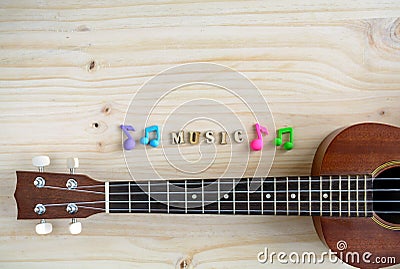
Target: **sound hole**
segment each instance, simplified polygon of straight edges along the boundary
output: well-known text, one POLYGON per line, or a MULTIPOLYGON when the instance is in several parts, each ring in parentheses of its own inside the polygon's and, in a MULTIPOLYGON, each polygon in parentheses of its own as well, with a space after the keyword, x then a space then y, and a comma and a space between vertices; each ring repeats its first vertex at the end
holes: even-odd
POLYGON ((377 178, 374 179, 373 184, 374 191, 373 192, 373 209, 376 214, 382 219, 387 222, 394 224, 400 224, 400 167, 394 167, 380 173, 377 178))

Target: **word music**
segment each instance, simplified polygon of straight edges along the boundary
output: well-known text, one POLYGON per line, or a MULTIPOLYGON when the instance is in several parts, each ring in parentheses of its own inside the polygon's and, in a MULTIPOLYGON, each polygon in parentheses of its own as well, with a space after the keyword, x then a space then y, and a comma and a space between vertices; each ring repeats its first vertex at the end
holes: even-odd
MULTIPOLYGON (((200 137, 203 136, 206 143, 210 144, 217 143, 224 145, 228 143, 229 134, 225 131, 220 132, 216 133, 213 131, 206 131, 202 136, 200 131, 188 131, 186 137, 187 142, 194 145, 200 143, 200 137)), ((185 144, 185 132, 182 130, 178 132, 171 132, 172 144, 185 144)), ((233 134, 233 140, 237 143, 242 143, 244 140, 242 136, 243 134, 243 130, 236 130, 233 134)))
MULTIPOLYGON (((232 139, 227 131, 216 132, 209 130, 203 133, 196 131, 190 131, 186 132, 183 130, 176 132, 171 132, 171 140, 172 144, 185 144, 186 142, 192 145, 200 144, 202 137, 207 144, 213 144, 217 143, 221 145, 225 145, 233 141, 240 144, 244 142, 243 134, 244 130, 238 129, 232 133, 232 139)), ((277 147, 281 146, 286 150, 291 150, 294 146, 293 127, 286 127, 278 130, 277 135, 274 142, 277 147), (288 141, 284 142, 283 135, 287 134, 289 138, 288 141)), ((153 147, 159 147, 161 138, 159 126, 153 125, 144 129, 144 136, 140 138, 140 143, 144 145, 149 145, 153 147)), ((254 125, 257 137, 253 139, 249 145, 251 150, 256 151, 262 151, 264 144, 263 135, 269 135, 269 132, 267 128, 257 123, 254 125)), ((127 138, 123 144, 124 150, 132 150, 136 145, 135 141, 129 132, 135 131, 134 127, 130 125, 120 125, 120 127, 126 136, 127 138)))

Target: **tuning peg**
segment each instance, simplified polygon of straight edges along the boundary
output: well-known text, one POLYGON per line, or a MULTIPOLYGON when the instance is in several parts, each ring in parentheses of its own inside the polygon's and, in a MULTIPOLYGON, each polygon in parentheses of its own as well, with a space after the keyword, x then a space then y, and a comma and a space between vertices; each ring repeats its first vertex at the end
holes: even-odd
POLYGON ((50 163, 50 158, 47 156, 36 156, 32 158, 32 162, 33 166, 38 167, 39 171, 42 172, 44 171, 44 167, 49 165, 50 163))
POLYGON ((37 234, 41 235, 45 235, 51 233, 52 231, 52 224, 47 222, 43 219, 40 223, 36 225, 35 229, 37 234))
POLYGON ((69 225, 69 230, 71 234, 75 235, 80 234, 82 230, 82 226, 81 222, 79 222, 74 218, 73 218, 71 223, 69 225))
POLYGON ((67 168, 69 168, 71 174, 74 174, 75 170, 75 169, 79 167, 79 159, 77 158, 68 158, 67 161, 67 168))

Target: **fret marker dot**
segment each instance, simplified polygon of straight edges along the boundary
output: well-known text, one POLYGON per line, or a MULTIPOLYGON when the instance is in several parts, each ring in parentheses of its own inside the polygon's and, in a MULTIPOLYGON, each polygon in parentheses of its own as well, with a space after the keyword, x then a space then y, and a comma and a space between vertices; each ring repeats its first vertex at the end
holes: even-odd
POLYGON ((192 198, 194 201, 197 197, 197 195, 196 194, 192 194, 192 198))
POLYGON ((269 199, 271 198, 271 194, 266 194, 266 198, 269 199))
POLYGON ((296 198, 296 194, 292 193, 291 196, 292 199, 295 199, 296 198))
POLYGON ((324 199, 327 199, 328 198, 328 194, 326 193, 324 193, 323 196, 324 199))
POLYGON ((228 194, 224 194, 223 198, 224 196, 224 199, 228 199, 229 197, 229 195, 228 194))

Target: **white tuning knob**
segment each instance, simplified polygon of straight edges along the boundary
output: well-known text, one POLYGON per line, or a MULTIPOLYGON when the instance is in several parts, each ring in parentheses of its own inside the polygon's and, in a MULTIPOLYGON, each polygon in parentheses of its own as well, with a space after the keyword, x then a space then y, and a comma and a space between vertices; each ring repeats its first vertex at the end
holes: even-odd
POLYGON ((68 158, 67 161, 67 169, 68 167, 71 171, 71 169, 75 169, 79 167, 79 159, 77 158, 68 158))
POLYGON ((52 224, 47 222, 44 221, 46 220, 42 220, 39 224, 36 225, 35 229, 37 234, 41 235, 45 235, 51 233, 52 231, 52 224))
POLYGON ((32 162, 33 166, 38 167, 39 169, 39 171, 43 171, 43 167, 48 166, 50 163, 50 158, 47 156, 36 156, 32 158, 32 162))
POLYGON ((81 233, 82 229, 82 225, 80 221, 79 223, 76 219, 72 219, 72 221, 69 225, 69 230, 72 235, 76 235, 81 233))

